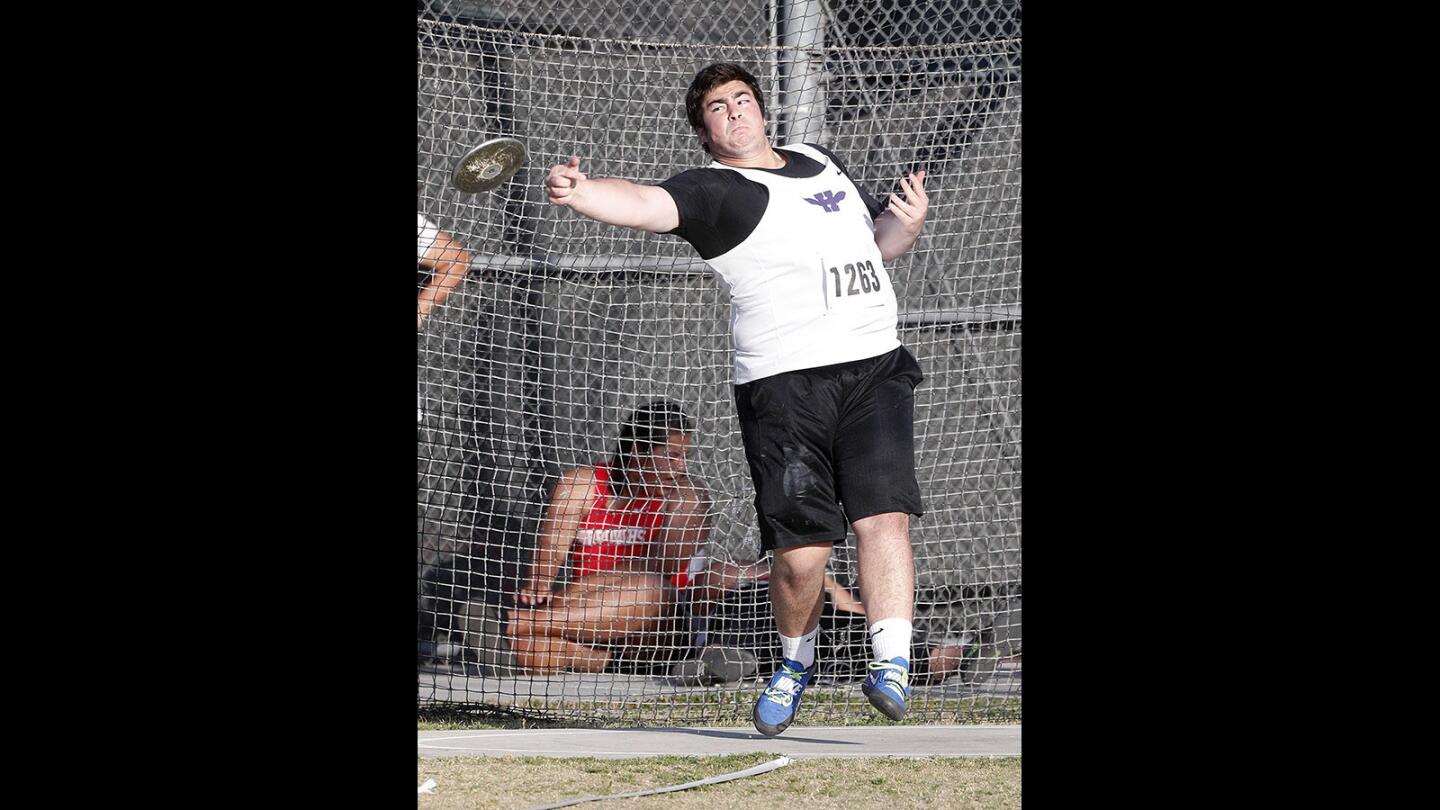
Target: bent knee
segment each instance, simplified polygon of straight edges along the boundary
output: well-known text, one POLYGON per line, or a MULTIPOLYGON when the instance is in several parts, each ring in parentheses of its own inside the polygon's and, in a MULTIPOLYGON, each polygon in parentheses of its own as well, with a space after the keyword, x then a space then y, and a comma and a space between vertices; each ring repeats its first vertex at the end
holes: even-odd
POLYGON ((909 532, 910 514, 903 512, 889 512, 866 517, 853 521, 857 544, 867 542, 873 543, 878 542, 909 542, 909 532))
POLYGON ((673 590, 666 587, 664 579, 659 574, 647 573, 636 575, 626 583, 626 589, 632 596, 634 601, 646 604, 653 604, 657 606, 673 601, 673 590))
POLYGON ((779 579, 785 586, 792 587, 801 586, 822 581, 825 568, 832 550, 832 545, 828 543, 788 548, 776 554, 771 573, 772 581, 779 579))

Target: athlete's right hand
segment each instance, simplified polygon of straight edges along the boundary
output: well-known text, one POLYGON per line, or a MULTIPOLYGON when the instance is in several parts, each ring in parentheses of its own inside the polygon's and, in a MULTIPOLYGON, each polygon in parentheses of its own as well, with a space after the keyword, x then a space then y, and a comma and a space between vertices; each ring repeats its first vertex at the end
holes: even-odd
POLYGON ((574 200, 573 196, 576 186, 582 181, 587 179, 586 175, 579 170, 580 157, 572 157, 569 163, 552 166, 544 183, 550 203, 560 206, 570 206, 574 200))

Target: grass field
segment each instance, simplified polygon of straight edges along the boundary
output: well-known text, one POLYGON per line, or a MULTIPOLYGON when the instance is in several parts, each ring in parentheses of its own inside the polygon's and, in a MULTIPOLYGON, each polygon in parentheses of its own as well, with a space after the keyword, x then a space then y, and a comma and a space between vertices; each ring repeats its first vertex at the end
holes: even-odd
MULTIPOLYGON (((929 758, 918 759, 836 758, 802 760, 757 776, 681 791, 609 802, 583 804, 578 807, 624 806, 628 808, 737 809, 780 806, 851 809, 875 799, 906 806, 925 806, 974 810, 1013 810, 1021 805, 1021 759, 929 758)), ((753 767, 774 759, 778 753, 752 753, 726 756, 686 757, 677 756, 624 759, 525 757, 457 757, 418 759, 418 784, 434 778, 435 793, 418 795, 420 810, 447 808, 525 808, 586 796, 615 794, 684 783, 753 767)))
MULTIPOLYGON (((806 759, 755 777, 671 793, 621 800, 633 808, 706 808, 748 810, 779 800, 807 808, 855 808, 858 801, 875 800, 970 810, 1012 810, 1020 807, 1021 758, 934 758, 914 759, 860 758, 806 759)), ((678 756, 625 759, 482 756, 418 758, 418 784, 433 778, 437 784, 434 794, 419 794, 419 808, 525 808, 589 795, 607 795, 679 784, 753 767, 774 759, 779 753, 759 753, 698 757, 678 756)), ((592 727, 593 723, 501 715, 442 706, 420 708, 417 730, 449 730, 592 727)), ((579 806, 615 806, 614 802, 579 806)))

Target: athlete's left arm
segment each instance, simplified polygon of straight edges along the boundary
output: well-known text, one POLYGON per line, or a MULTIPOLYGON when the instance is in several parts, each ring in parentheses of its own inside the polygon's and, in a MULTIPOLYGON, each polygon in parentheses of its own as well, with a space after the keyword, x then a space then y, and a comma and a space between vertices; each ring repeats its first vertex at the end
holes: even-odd
POLYGON ((925 172, 922 170, 900 180, 905 197, 891 193, 885 212, 875 218, 874 238, 884 260, 889 261, 907 252, 913 245, 920 234, 928 211, 928 198, 924 189, 925 172))
POLYGON ((470 270, 473 259, 472 255, 444 231, 440 231, 434 242, 419 262, 432 269, 433 275, 429 283, 417 296, 417 330, 421 328, 431 311, 440 305, 461 282, 470 270))
POLYGON ((664 524, 652 545, 648 568, 653 571, 667 575, 684 571, 697 550, 708 542, 711 500, 706 490, 683 473, 676 479, 672 488, 667 489, 663 502, 664 524))

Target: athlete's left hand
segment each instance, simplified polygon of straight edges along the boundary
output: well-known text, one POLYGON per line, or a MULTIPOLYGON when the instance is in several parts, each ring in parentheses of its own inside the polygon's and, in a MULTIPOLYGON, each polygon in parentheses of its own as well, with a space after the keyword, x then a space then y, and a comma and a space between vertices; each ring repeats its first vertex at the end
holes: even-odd
POLYGON ((903 198, 893 193, 889 197, 887 209, 898 219, 907 233, 918 236, 928 212, 928 198, 924 189, 925 170, 920 170, 900 179, 900 183, 905 196, 903 198))
POLYGON ((551 587, 538 585, 533 582, 518 590, 516 594, 516 599, 520 604, 532 607, 538 607, 542 606, 551 599, 552 595, 551 587))

